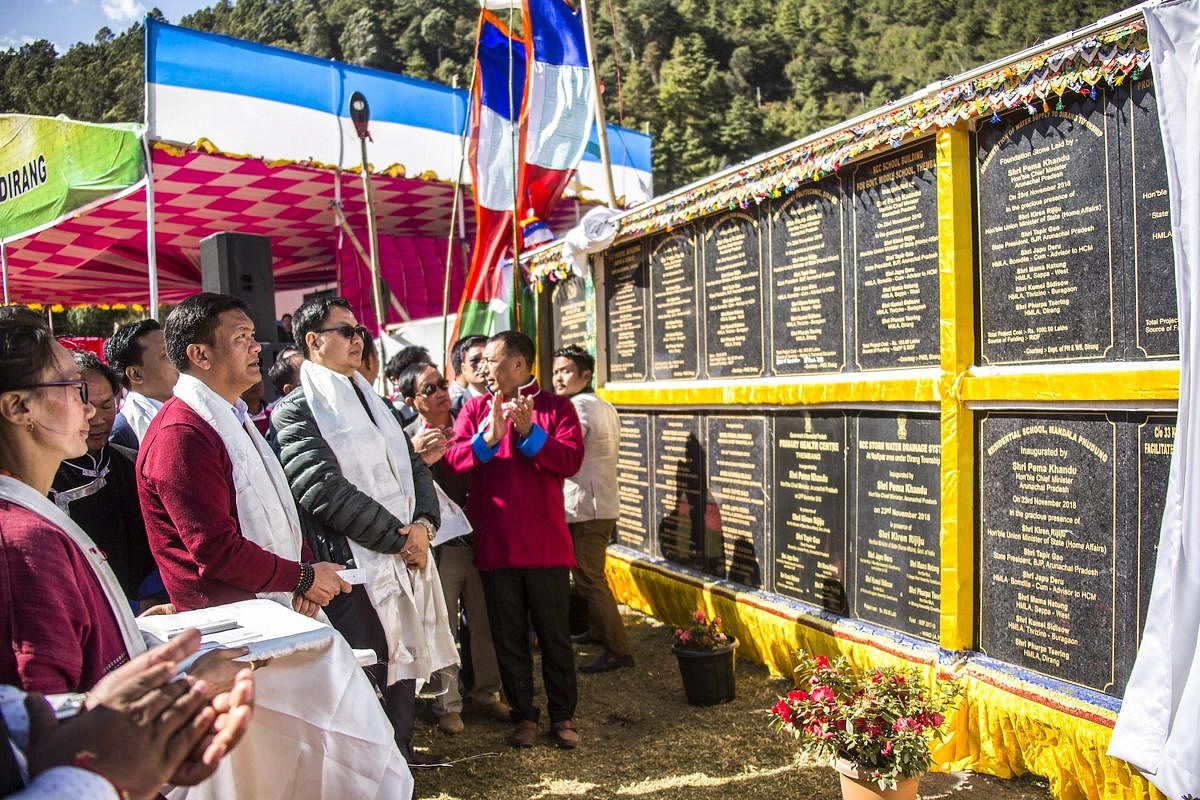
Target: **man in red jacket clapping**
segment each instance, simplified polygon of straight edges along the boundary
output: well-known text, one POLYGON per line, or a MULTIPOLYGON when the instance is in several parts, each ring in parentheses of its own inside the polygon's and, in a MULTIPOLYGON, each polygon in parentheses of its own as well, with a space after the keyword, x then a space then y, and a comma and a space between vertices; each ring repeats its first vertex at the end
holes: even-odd
POLYGON ((475 532, 475 561, 482 578, 503 688, 512 707, 516 729, 508 741, 515 747, 530 747, 536 740, 540 711, 533 703, 532 655, 527 634, 528 620, 532 620, 542 654, 543 677, 547 695, 552 738, 561 748, 576 748, 580 738, 573 721, 577 697, 575 666, 569 631, 569 574, 575 563, 572 540, 566 523, 563 499, 563 481, 578 471, 584 455, 584 440, 576 412, 569 399, 541 390, 533 377, 534 345, 527 335, 509 330, 489 338, 481 364, 491 395, 471 398, 455 421, 455 442, 446 452, 447 468, 470 475, 466 512, 475 532))

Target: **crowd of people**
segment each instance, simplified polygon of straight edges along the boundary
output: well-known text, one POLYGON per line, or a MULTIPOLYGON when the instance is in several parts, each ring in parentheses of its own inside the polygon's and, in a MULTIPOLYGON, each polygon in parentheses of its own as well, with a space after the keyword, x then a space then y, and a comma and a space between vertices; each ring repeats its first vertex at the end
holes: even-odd
POLYGON ((7 605, 0 626, 11 645, 0 652, 0 778, 4 796, 37 797, 409 797, 414 790, 410 769, 434 760, 412 747, 418 698, 428 698, 444 735, 464 731, 464 709, 510 724, 509 746, 533 747, 543 730, 534 688, 534 648, 540 649, 549 741, 566 750, 578 747, 577 674, 632 667, 633 661, 603 565, 617 519, 618 412, 592 392, 593 358, 576 345, 554 353, 551 392, 537 383, 533 341, 518 331, 462 338, 450 349, 450 380, 422 347, 406 347, 385 362, 347 300, 328 296, 307 301, 278 327, 291 341, 264 370, 249 308, 235 297, 203 292, 180 303, 161 326, 150 319, 121 327, 105 344, 104 357, 63 349, 37 314, 20 307, 0 308, 0 601, 7 605), (167 644, 149 649, 137 618, 225 606, 231 615, 261 613, 264 600, 272 611, 334 628, 323 651, 254 662, 245 647, 201 647, 200 633, 182 626, 167 644), (576 666, 569 617, 572 586, 588 609, 589 639, 603 646, 600 656, 576 666), (375 391, 381 366, 392 396, 375 391), (279 398, 264 402, 264 378, 279 398))

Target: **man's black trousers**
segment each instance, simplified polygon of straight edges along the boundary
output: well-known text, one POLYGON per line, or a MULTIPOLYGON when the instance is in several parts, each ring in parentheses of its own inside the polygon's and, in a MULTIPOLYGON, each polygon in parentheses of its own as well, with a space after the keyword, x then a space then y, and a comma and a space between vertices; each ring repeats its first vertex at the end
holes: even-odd
POLYGON ((481 572, 501 681, 515 721, 525 720, 538 721, 540 712, 534 704, 532 651, 528 633, 531 621, 542 655, 542 672, 551 723, 573 719, 577 702, 576 672, 569 628, 569 568, 501 569, 481 572))

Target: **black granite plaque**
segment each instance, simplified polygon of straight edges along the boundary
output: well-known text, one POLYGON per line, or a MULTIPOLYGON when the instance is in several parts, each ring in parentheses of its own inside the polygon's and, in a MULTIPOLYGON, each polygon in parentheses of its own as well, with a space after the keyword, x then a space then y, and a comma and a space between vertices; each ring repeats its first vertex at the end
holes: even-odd
POLYGON ((790 375, 841 372, 845 367, 844 264, 843 197, 838 180, 833 179, 802 188, 773 205, 771 212, 768 262, 771 306, 771 362, 775 375, 790 375))
POLYGON ((656 415, 653 419, 653 505, 658 549, 662 558, 714 574, 723 568, 724 556, 714 531, 710 534, 706 527, 707 479, 706 475, 708 463, 702 440, 702 420, 696 416, 656 415))
POLYGON ((617 466, 618 489, 620 512, 617 528, 617 543, 627 546, 647 554, 653 554, 653 542, 651 522, 651 496, 652 476, 650 466, 650 418, 645 414, 622 411, 620 415, 621 430, 617 466))
MULTIPOLYGON (((1130 549, 1118 539, 1118 420, 1100 415, 1064 415, 1055 417, 986 413, 979 420, 979 474, 980 650, 992 657, 1101 691, 1114 691, 1117 681, 1118 578, 1116 567, 1118 551, 1130 549)), ((1122 534, 1129 541, 1134 533, 1132 527, 1122 534)))
POLYGON ((594 354, 595 350, 595 340, 594 319, 595 315, 594 298, 591 294, 591 288, 589 279, 573 276, 554 285, 552 297, 552 309, 553 341, 556 349, 569 345, 577 345, 594 354))
POLYGON ((767 421, 761 416, 714 416, 706 417, 707 435, 709 493, 706 511, 706 532, 716 536, 723 567, 712 574, 757 589, 763 585, 764 556, 766 549, 767 505, 767 466, 763 457, 767 439, 767 421))
POLYGON ((940 423, 937 417, 896 414, 862 414, 855 419, 853 445, 855 469, 853 483, 855 518, 852 548, 853 586, 850 600, 854 616, 932 641, 938 641, 940 611, 940 423))
POLYGON ((695 379, 699 377, 699 329, 696 242, 690 232, 670 234, 654 240, 650 247, 651 281, 651 341, 652 351, 651 374, 654 379, 667 380, 695 379))
POLYGON ((759 222, 755 215, 739 211, 725 214, 706 226, 703 241, 704 284, 703 301, 703 322, 706 347, 706 373, 709 378, 740 377, 756 377, 764 374, 764 304, 766 300, 764 287, 759 222))
POLYGON ((1164 510, 1177 422, 1176 415, 1155 414, 1145 416, 1136 423, 1138 456, 1136 503, 1137 544, 1135 553, 1137 564, 1137 601, 1136 605, 1138 642, 1145 625, 1150 594, 1157 556, 1159 536, 1164 510))
POLYGON ((1178 320, 1173 237, 1164 153, 1152 79, 1146 78, 1133 83, 1130 94, 1124 96, 1126 121, 1130 129, 1132 220, 1131 243, 1134 278, 1132 341, 1131 359, 1179 358, 1178 320))
POLYGON ((642 242, 634 242, 613 248, 605 254, 605 293, 607 340, 608 375, 609 381, 642 381, 648 378, 648 334, 649 330, 647 300, 649 281, 649 271, 642 242))
POLYGON ((859 370, 937 366, 940 352, 939 332, 938 221, 935 146, 933 139, 855 165, 852 174, 853 214, 852 223, 854 262, 855 360, 859 370))
POLYGON ((983 125, 976 137, 979 256, 978 296, 980 363, 995 365, 1020 363, 1078 361, 1120 358, 1116 329, 1111 186, 1117 170, 1110 160, 1108 101, 1102 91, 1095 102, 1081 96, 1063 111, 1008 114, 1003 125, 983 125))
POLYGON ((773 515, 773 586, 775 592, 845 615, 849 612, 846 589, 847 467, 847 417, 841 412, 806 413, 775 417, 772 455, 775 490, 771 500, 773 515))

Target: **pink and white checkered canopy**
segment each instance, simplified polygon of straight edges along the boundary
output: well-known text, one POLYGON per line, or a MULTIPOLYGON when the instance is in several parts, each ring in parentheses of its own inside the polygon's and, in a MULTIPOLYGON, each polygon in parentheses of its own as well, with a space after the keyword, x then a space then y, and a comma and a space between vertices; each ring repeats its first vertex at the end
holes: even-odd
MULTIPOLYGON (((366 269, 338 229, 334 208, 336 183, 340 180, 343 213, 361 245, 369 246, 361 180, 359 175, 294 163, 280 164, 195 150, 182 152, 159 146, 153 150, 156 248, 161 302, 175 302, 201 289, 199 241, 211 234, 228 230, 271 237, 276 289, 302 288, 337 281, 348 289, 368 282, 355 273, 366 269)), ((147 257, 145 188, 88 210, 56 226, 8 245, 10 293, 14 302, 53 304, 147 303, 149 298, 147 257)), ((393 294, 414 319, 441 313, 445 261, 454 186, 443 182, 375 174, 372 179, 381 241, 380 249, 384 278, 393 294)), ((580 212, 574 199, 564 198, 550 224, 559 235, 575 223, 580 212)), ((462 288, 466 247, 454 246, 450 304, 455 307, 462 288)), ((474 207, 470 193, 464 191, 466 243, 473 241, 474 207)))

